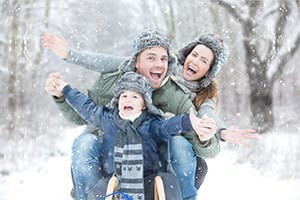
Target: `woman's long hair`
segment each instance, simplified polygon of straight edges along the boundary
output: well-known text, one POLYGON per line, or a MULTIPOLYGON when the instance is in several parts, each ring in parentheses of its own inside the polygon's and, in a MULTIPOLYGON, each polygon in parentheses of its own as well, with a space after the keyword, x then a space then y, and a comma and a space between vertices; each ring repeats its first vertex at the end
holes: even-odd
POLYGON ((203 89, 196 93, 196 97, 194 98, 193 102, 197 109, 201 108, 200 107, 206 100, 211 99, 215 100, 217 106, 219 99, 219 84, 217 80, 215 79, 214 79, 209 86, 203 89))

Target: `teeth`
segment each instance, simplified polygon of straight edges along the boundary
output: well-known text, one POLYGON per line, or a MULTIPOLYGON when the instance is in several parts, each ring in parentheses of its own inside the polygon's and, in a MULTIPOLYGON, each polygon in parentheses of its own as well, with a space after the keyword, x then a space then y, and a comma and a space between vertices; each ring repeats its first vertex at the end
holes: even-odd
POLYGON ((194 71, 196 71, 196 69, 192 66, 188 66, 188 68, 194 71))
POLYGON ((161 73, 150 72, 151 76, 156 79, 159 79, 161 77, 161 73))
POLYGON ((189 66, 188 69, 192 71, 194 73, 196 73, 196 69, 193 68, 189 66))
POLYGON ((151 74, 156 74, 161 75, 163 73, 159 72, 151 72, 151 74))
POLYGON ((133 110, 133 107, 129 106, 124 106, 124 110, 133 110))

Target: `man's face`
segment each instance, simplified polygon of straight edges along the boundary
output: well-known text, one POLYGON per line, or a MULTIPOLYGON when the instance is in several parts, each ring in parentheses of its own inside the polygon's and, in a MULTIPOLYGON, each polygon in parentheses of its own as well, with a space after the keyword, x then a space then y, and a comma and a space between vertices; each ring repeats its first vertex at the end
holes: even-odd
POLYGON ((166 49, 162 47, 152 47, 154 48, 150 48, 146 49, 139 54, 137 58, 136 65, 136 72, 144 76, 150 81, 152 86, 154 89, 159 88, 162 82, 166 75, 168 67, 168 55, 166 49))
POLYGON ((118 107, 119 111, 122 116, 129 117, 134 115, 140 112, 144 109, 146 108, 143 96, 139 93, 130 90, 126 90, 119 96, 118 107))

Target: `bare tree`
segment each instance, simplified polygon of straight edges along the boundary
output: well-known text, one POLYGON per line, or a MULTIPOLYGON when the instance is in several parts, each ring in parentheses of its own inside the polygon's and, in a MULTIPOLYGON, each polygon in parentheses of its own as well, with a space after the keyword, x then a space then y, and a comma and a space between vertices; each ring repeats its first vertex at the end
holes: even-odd
MULTIPOLYGON (((32 30, 32 25, 35 19, 42 19, 39 17, 35 17, 42 15, 38 12, 41 11, 33 6, 37 3, 41 3, 36 0, 25 0, 23 1, 15 0, 7 2, 7 12, 6 16, 7 22, 5 36, 7 38, 4 42, 7 49, 6 53, 7 55, 3 57, 3 62, 4 66, 7 66, 7 94, 3 97, 7 99, 7 113, 8 111, 7 129, 11 136, 20 133, 20 136, 24 134, 20 130, 25 124, 29 124, 30 113, 24 111, 29 110, 28 106, 32 106, 32 100, 34 95, 30 91, 34 90, 33 84, 40 81, 35 79, 36 77, 37 70, 30 70, 31 65, 40 66, 42 55, 42 49, 38 49, 35 44, 33 37, 38 30, 32 30), (28 53, 32 54, 29 57, 28 53)), ((42 16, 43 22, 47 27, 47 20, 49 16, 49 0, 47 0, 46 3, 44 16, 42 16)))
POLYGON ((17 92, 16 83, 17 77, 16 79, 17 68, 18 38, 19 30, 18 25, 19 17, 18 8, 19 4, 18 0, 14 0, 11 4, 11 14, 12 18, 10 28, 10 33, 11 33, 8 37, 9 45, 8 43, 8 48, 10 53, 8 55, 8 87, 8 108, 9 112, 8 125, 8 129, 10 133, 13 133, 15 129, 16 109, 17 105, 16 98, 17 92))
MULTIPOLYGON (((250 101, 252 116, 252 124, 262 132, 268 131, 273 127, 274 121, 272 106, 273 102, 272 96, 274 83, 278 80, 288 62, 295 54, 299 48, 300 44, 300 31, 296 29, 292 36, 288 31, 290 26, 295 3, 291 1, 278 0, 274 6, 274 1, 271 1, 272 5, 264 7, 264 2, 259 0, 245 0, 243 6, 231 2, 233 1, 213 0, 213 2, 227 10, 237 22, 239 22, 242 28, 243 38, 243 45, 246 53, 245 60, 250 88, 250 101), (264 28, 268 26, 270 16, 276 19, 273 28, 272 37, 264 37, 264 28), (289 39, 293 39, 291 46, 287 47, 284 45, 289 39), (262 45, 266 43, 267 45, 262 45)), ((296 25, 299 21, 299 15, 296 9, 295 13, 296 25)))
POLYGON ((178 2, 177 0, 160 0, 150 1, 142 0, 139 9, 146 13, 150 17, 153 24, 156 28, 159 27, 165 27, 169 38, 174 42, 175 42, 176 34, 176 21, 177 17, 176 13, 178 2), (154 10, 158 11, 155 14, 154 10), (160 22, 164 22, 162 24, 158 23, 160 22))

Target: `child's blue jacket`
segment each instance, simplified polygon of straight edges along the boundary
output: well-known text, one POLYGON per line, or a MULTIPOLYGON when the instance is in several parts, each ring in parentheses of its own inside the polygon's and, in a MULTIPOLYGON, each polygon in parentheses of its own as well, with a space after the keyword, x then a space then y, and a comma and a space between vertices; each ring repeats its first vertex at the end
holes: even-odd
MULTIPOLYGON (((146 176, 157 172, 159 166, 158 143, 165 142, 172 136, 178 135, 182 132, 186 132, 192 130, 192 126, 188 114, 179 115, 166 120, 167 119, 148 113, 142 124, 137 128, 137 132, 140 134, 142 141, 144 164, 144 175, 146 176)), ((113 173, 113 160, 115 139, 118 130, 117 126, 114 122, 114 118, 115 108, 109 108, 105 106, 100 106, 96 104, 84 94, 75 89, 74 89, 67 85, 62 91, 69 105, 83 118, 88 122, 100 128, 104 132, 103 143, 103 157, 106 163, 104 167, 107 173, 113 173)))

